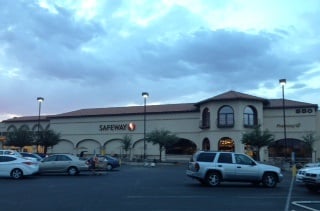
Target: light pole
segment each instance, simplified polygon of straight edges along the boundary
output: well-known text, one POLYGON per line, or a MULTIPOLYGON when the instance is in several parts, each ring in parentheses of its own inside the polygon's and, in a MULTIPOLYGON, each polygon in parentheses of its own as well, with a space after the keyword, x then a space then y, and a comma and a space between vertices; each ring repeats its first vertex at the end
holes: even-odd
POLYGON ((284 136, 285 152, 285 161, 287 158, 287 144, 286 129, 286 120, 285 105, 284 91, 284 87, 286 84, 286 79, 280 79, 279 82, 282 87, 282 100, 283 116, 283 120, 284 136))
POLYGON ((144 161, 146 158, 146 100, 149 96, 148 92, 142 92, 142 95, 144 99, 144 141, 143 139, 144 148, 143 146, 144 152, 144 161))
MULTIPOLYGON (((38 135, 38 139, 40 137, 40 120, 41 108, 41 104, 44 100, 44 98, 42 97, 37 97, 37 101, 39 102, 39 106, 38 121, 38 129, 37 127, 38 131, 37 130, 38 134, 37 132, 38 135)), ((39 151, 38 140, 37 141, 37 148, 36 150, 38 154, 39 151)))

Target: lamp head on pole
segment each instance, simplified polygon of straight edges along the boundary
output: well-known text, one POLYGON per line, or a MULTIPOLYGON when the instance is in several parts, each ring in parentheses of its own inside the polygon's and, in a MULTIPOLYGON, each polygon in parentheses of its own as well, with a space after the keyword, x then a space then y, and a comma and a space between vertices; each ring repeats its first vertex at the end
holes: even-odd
POLYGON ((40 103, 44 101, 44 98, 42 97, 37 97, 37 101, 40 103))
POLYGON ((149 96, 148 92, 142 92, 143 99, 144 98, 148 98, 149 96))
POLYGON ((286 79, 280 79, 279 82, 281 86, 287 85, 286 84, 286 79))

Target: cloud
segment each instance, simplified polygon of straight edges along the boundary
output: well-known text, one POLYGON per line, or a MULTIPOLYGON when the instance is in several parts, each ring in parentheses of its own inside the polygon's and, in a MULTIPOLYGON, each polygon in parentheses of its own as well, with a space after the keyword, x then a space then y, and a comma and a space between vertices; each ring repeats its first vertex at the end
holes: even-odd
POLYGON ((288 97, 296 100, 316 102, 313 96, 319 89, 316 81, 320 62, 318 54, 320 48, 319 33, 319 8, 315 7, 312 0, 302 8, 294 3, 292 7, 277 5, 277 1, 265 1, 262 5, 257 3, 252 4, 246 1, 191 1, 128 1, 20 1, 3 1, 0 6, 0 11, 3 15, 0 25, 0 62, 1 96, 4 100, 0 107, 0 111, 22 115, 34 114, 37 109, 36 96, 45 97, 44 113, 60 113, 81 108, 132 105, 141 104, 141 91, 148 91, 150 95, 149 103, 173 103, 196 102, 231 89, 242 92, 253 93, 261 97, 280 97, 279 78, 288 79, 288 97), (268 16, 271 12, 276 6, 274 16, 268 16), (256 18, 249 21, 248 16, 256 18))

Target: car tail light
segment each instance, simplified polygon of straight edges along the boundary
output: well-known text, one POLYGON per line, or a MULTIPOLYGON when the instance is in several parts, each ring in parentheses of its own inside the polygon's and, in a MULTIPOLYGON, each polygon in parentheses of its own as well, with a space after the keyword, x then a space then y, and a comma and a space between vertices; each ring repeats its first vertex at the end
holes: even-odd
POLYGON ((195 171, 199 171, 200 167, 201 166, 197 163, 195 163, 194 167, 195 171))

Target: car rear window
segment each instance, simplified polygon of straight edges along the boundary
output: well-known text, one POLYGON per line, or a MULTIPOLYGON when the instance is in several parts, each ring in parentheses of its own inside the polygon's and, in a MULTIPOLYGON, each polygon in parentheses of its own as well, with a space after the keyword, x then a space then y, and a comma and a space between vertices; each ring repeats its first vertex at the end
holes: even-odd
POLYGON ((213 162, 214 159, 216 155, 216 153, 200 153, 197 158, 197 161, 202 162, 213 162))

